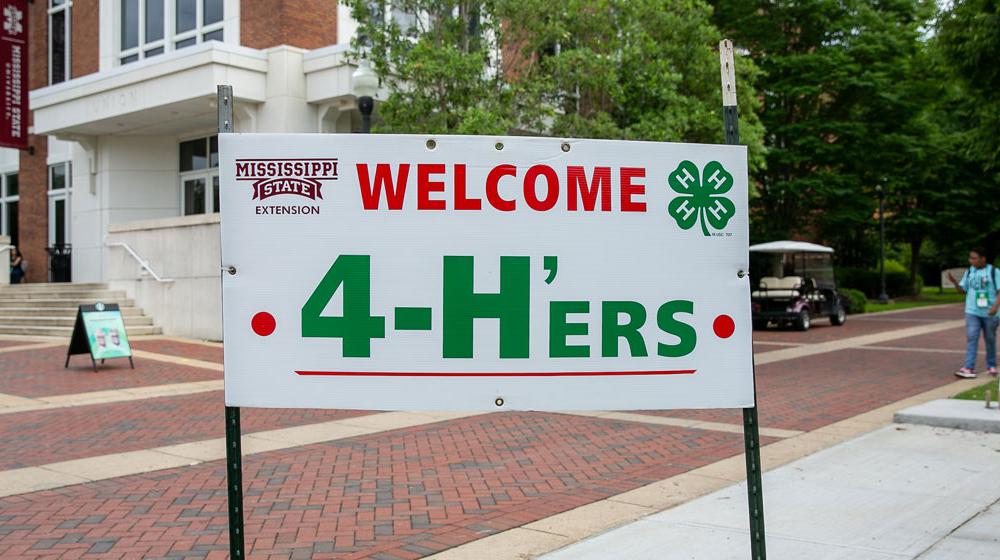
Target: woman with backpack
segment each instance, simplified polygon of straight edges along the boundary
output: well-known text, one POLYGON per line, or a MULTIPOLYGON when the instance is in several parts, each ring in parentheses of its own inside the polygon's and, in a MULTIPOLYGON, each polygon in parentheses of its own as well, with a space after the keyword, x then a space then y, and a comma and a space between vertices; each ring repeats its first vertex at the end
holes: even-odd
POLYGON ((959 292, 966 295, 965 312, 967 339, 967 346, 964 366, 955 372, 956 376, 963 378, 976 378, 975 367, 979 335, 983 335, 986 352, 986 363, 989 375, 997 377, 996 346, 996 335, 998 323, 997 313, 1000 306, 998 272, 992 265, 987 263, 986 252, 982 247, 975 247, 970 251, 969 258, 970 266, 958 282, 949 271, 948 277, 956 285, 959 292))

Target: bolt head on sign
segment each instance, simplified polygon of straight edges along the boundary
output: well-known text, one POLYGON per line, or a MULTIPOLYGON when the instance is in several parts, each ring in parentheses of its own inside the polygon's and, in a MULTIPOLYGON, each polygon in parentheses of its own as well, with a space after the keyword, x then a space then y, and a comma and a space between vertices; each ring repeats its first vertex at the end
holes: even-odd
POLYGON ((754 405, 750 334, 749 278, 736 273, 748 268, 747 161, 744 146, 507 137, 391 135, 224 134, 219 136, 223 258, 240 272, 223 278, 226 404, 234 406, 423 410, 740 408, 754 405))

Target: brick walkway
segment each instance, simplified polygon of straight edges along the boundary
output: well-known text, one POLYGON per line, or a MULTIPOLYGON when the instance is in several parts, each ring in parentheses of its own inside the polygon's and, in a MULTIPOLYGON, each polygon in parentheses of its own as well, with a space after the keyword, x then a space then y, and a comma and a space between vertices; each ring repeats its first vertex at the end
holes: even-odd
POLYGON ((113 359, 100 366, 96 374, 92 369, 89 356, 79 355, 72 357, 69 368, 64 370, 66 351, 65 346, 0 354, 0 392, 25 397, 33 397, 80 393, 111 389, 116 389, 215 379, 221 379, 221 372, 172 364, 166 362, 136 359, 134 371, 126 359, 113 359))
MULTIPOLYGON (((742 453, 742 434, 551 413, 493 413, 249 455, 245 458, 246 528, 250 558, 368 558, 380 560, 420 558, 742 453)), ((0 558, 228 558, 223 460, 0 498, 0 558)), ((962 345, 960 329, 880 343, 900 350, 852 348, 770 363, 758 368, 759 408, 763 427, 809 431, 950 382, 962 345)), ((121 452, 222 437, 221 392, 212 392, 0 415, 0 471, 75 458, 98 457, 111 462, 121 452)), ((64 347, 0 354, 0 393, 29 397, 222 378, 220 372, 139 358, 135 372, 119 365, 94 374, 82 366, 63 370, 64 347)), ((775 331, 757 333, 759 339, 808 344, 962 318, 958 305, 945 308, 850 320, 844 328, 816 326, 811 332, 775 331)), ((269 410, 243 409, 243 433, 316 423, 371 413, 355 411, 269 410)), ((136 341, 136 349, 206 361, 221 361, 221 348, 164 339, 136 341)), ((740 423, 739 411, 643 411, 646 415, 740 423)), ((777 349, 760 345, 758 353, 777 349)))

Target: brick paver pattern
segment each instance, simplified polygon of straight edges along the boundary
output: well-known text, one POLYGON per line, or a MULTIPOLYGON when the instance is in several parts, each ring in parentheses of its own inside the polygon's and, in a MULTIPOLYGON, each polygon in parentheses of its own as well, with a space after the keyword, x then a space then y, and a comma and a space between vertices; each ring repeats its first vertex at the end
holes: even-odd
MULTIPOLYGON (((741 453, 741 434, 549 413, 496 413, 259 454, 245 457, 246 531, 250 558, 416 559, 741 453)), ((0 499, 0 558, 227 558, 228 550, 224 462, 214 461, 199 465, 113 479, 0 499)), ((850 349, 764 365, 756 373, 762 426, 811 430, 953 381, 956 353, 850 349)), ((0 415, 0 470, 221 436, 222 418, 219 392, 132 402, 0 415)), ((93 374, 82 356, 70 370, 62 369, 65 348, 0 354, 0 392, 27 397, 221 378, 220 372, 140 359, 134 372, 119 363, 93 374)), ((960 305, 866 318, 853 316, 843 328, 818 324, 807 333, 773 329, 755 333, 755 339, 810 344, 962 318, 960 305)), ((331 411, 264 411, 244 409, 244 432, 318 422, 359 412, 331 411)), ((135 345, 144 350, 211 361, 221 360, 220 348, 164 340, 148 340, 135 345)), ((962 350, 959 329, 879 345, 925 349, 962 350)), ((740 423, 739 410, 724 411, 645 411, 650 414, 740 423)))

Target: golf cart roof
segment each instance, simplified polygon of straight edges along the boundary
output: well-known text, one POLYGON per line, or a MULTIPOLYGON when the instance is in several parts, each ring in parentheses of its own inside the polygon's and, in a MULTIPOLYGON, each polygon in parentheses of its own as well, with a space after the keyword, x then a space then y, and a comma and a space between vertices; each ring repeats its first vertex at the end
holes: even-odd
POLYGON ((812 243, 797 241, 783 240, 753 245, 749 247, 749 252, 764 253, 834 253, 832 248, 812 243))

